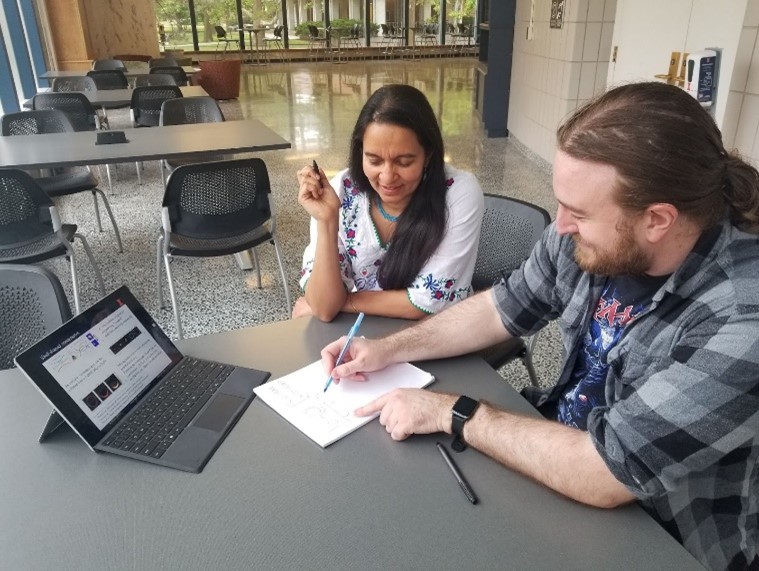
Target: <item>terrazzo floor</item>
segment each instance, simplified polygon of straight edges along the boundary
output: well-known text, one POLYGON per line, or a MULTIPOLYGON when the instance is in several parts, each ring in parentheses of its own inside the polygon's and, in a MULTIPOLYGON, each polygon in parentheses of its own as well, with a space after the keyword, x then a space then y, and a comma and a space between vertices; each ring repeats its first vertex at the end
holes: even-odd
MULTIPOLYGON (((299 295, 298 278, 302 254, 308 239, 309 218, 297 202, 296 170, 315 159, 330 176, 346 166, 351 131, 359 111, 369 94, 385 83, 413 84, 427 95, 441 123, 449 163, 475 174, 486 193, 502 194, 533 202, 554 213, 556 204, 552 194, 549 167, 510 138, 487 139, 474 109, 475 58, 336 63, 286 63, 257 67, 244 66, 240 97, 235 101, 219 102, 227 119, 257 118, 293 144, 291 149, 255 154, 266 162, 270 176, 278 235, 293 300, 299 295)), ((139 186, 134 164, 113 165, 114 189, 108 193, 104 168, 98 169, 121 231, 125 251, 118 254, 111 226, 105 218, 102 232, 97 232, 91 196, 71 196, 57 201, 64 222, 76 223, 91 245, 109 291, 126 283, 171 337, 177 337, 171 308, 159 309, 156 296, 156 248, 163 191, 158 163, 146 163, 139 186)), ((255 271, 241 271, 232 257, 174 260, 173 269, 186 337, 257 325, 290 318, 273 248, 266 244, 258 247, 263 282, 261 290, 256 287, 255 271)), ((554 383, 561 358, 561 345, 555 327, 541 333, 534 358, 541 385, 554 383)), ((93 273, 78 244, 82 305, 86 306, 99 299, 93 273)), ((518 388, 526 383, 526 373, 521 363, 512 363, 500 370, 503 377, 518 388)), ((59 260, 44 263, 59 276, 71 301, 70 278, 66 262, 59 260)), ((111 129, 130 127, 128 110, 109 110, 111 129)))

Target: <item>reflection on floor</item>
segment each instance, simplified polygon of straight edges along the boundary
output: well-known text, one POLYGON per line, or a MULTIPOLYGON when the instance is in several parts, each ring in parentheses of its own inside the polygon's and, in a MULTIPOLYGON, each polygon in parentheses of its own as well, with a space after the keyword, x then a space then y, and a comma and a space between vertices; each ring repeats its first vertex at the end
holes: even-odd
MULTIPOLYGON (((298 294, 297 278, 303 249, 308 241, 308 217, 298 204, 295 171, 315 158, 329 176, 346 166, 350 136, 358 113, 370 93, 387 83, 406 83, 416 86, 427 95, 442 127, 448 160, 457 167, 476 173, 485 192, 510 195, 538 204, 552 212, 556 211, 547 166, 524 152, 519 144, 508 139, 487 139, 473 107, 474 58, 444 59, 354 62, 344 64, 314 63, 273 64, 266 66, 244 66, 240 97, 235 101, 220 102, 227 120, 256 117, 293 144, 290 150, 264 152, 257 155, 266 161, 270 175, 279 235, 293 298, 298 294)), ((163 191, 157 162, 144 167, 143 186, 138 186, 134 164, 116 165, 111 203, 121 229, 125 252, 119 255, 107 224, 103 233, 97 231, 86 196, 65 197, 60 203, 64 221, 77 223, 90 241, 109 288, 126 283, 172 337, 175 333, 171 310, 157 308, 155 290, 155 244, 160 223, 160 207, 163 191)), ((255 276, 239 270, 232 258, 175 260, 174 269, 186 337, 289 318, 272 249, 262 246, 259 253, 263 276, 263 288, 257 290, 255 276)), ((561 349, 553 330, 540 340, 535 362, 542 381, 553 382, 561 349)), ((80 263, 83 305, 94 302, 98 297, 86 260, 80 263)), ((519 363, 507 366, 502 372, 515 385, 523 384, 525 372, 519 363)), ((109 110, 111 128, 129 127, 128 110, 109 110)), ((50 266, 60 276, 65 288, 70 288, 70 280, 64 262, 50 262, 50 266)))

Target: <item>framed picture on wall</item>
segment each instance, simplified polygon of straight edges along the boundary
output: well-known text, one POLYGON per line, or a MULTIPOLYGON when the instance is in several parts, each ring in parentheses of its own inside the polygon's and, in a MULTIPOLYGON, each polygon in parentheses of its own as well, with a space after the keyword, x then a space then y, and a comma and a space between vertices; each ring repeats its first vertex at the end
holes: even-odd
POLYGON ((551 9, 550 24, 550 28, 562 28, 563 24, 563 20, 565 5, 565 0, 552 0, 551 9))

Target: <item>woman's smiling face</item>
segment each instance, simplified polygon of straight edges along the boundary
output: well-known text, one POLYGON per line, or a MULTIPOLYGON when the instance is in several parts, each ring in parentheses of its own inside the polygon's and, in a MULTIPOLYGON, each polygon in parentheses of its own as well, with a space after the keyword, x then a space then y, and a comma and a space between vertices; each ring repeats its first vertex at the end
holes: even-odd
POLYGON ((412 130, 394 125, 379 123, 370 123, 365 130, 363 138, 363 169, 372 187, 379 195, 385 207, 391 214, 396 215, 403 211, 421 182, 427 160, 425 152, 412 130))

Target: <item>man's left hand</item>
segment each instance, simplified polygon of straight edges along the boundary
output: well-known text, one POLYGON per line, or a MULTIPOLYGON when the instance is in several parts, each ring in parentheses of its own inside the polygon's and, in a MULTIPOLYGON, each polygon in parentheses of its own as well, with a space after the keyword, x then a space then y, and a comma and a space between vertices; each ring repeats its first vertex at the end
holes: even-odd
POLYGON ((413 434, 425 434, 437 432, 451 433, 451 410, 457 399, 457 395, 433 392, 422 389, 396 389, 353 411, 358 416, 368 416, 380 411, 379 420, 393 439, 397 441, 403 440, 413 434))

